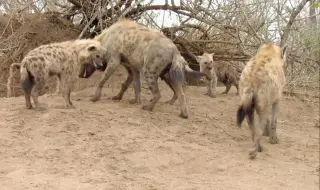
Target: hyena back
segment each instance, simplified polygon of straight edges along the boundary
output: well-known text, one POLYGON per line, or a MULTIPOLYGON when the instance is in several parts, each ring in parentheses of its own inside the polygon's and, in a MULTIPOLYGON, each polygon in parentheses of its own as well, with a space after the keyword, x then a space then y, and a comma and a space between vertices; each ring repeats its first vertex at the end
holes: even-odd
POLYGON ((250 157, 255 158, 258 152, 262 151, 260 140, 263 132, 270 137, 270 143, 274 144, 279 142, 276 132, 277 124, 277 119, 279 111, 279 104, 282 96, 282 92, 285 84, 285 77, 283 67, 286 57, 286 53, 287 45, 282 48, 272 43, 268 43, 261 46, 255 56, 248 61, 241 75, 239 84, 240 98, 241 98, 237 113, 237 123, 240 128, 245 117, 246 117, 252 133, 253 146, 249 153, 250 157), (272 106, 271 123, 269 121, 267 111, 272 106), (255 110, 259 117, 259 122, 255 124, 254 115, 255 110))

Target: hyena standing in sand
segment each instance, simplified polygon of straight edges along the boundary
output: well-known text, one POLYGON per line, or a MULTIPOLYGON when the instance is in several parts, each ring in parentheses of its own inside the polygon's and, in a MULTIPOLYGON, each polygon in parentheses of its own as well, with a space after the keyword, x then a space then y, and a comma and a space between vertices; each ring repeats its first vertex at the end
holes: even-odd
POLYGON ((283 67, 286 57, 286 53, 287 45, 282 48, 272 43, 268 43, 261 46, 255 56, 248 61, 241 75, 239 84, 240 96, 241 98, 239 107, 237 113, 237 123, 240 128, 245 117, 247 117, 247 121, 252 133, 253 146, 249 153, 251 158, 255 158, 258 152, 262 152, 262 148, 260 144, 260 140, 263 132, 270 137, 269 142, 273 144, 278 143, 278 138, 276 133, 277 123, 277 119, 279 111, 279 104, 282 96, 282 92, 285 84, 285 77, 283 67), (269 125, 268 110, 266 110, 272 106, 271 125, 269 125), (254 116, 254 111, 256 111, 259 117, 259 123, 255 123, 254 116))
POLYGON ((152 111, 161 96, 158 86, 158 79, 161 75, 165 81, 174 91, 180 102, 181 117, 186 118, 188 117, 186 105, 186 98, 182 86, 184 83, 184 71, 196 74, 199 73, 194 71, 187 67, 186 63, 175 45, 171 40, 161 33, 142 25, 138 24, 133 21, 126 19, 122 19, 101 32, 102 33, 94 38, 99 41, 105 49, 104 54, 104 59, 107 63, 107 67, 97 87, 94 95, 91 100, 94 102, 99 100, 101 96, 101 90, 104 84, 114 72, 120 64, 124 65, 127 68, 129 75, 127 79, 123 84, 120 93, 112 99, 121 99, 123 94, 131 83, 134 81, 134 85, 135 99, 129 102, 132 103, 141 103, 140 96, 141 85, 140 78, 140 72, 143 72, 145 80, 149 88, 152 93, 153 97, 149 104, 142 106, 142 109, 152 111), (168 71, 168 77, 164 76, 168 71))
POLYGON ((232 85, 234 85, 237 89, 237 96, 239 93, 239 81, 241 73, 244 67, 244 64, 240 62, 215 61, 213 61, 213 53, 211 54, 205 53, 201 56, 196 56, 196 59, 200 66, 200 72, 205 73, 206 75, 206 79, 209 81, 207 93, 206 94, 213 98, 216 97, 216 93, 217 81, 219 81, 223 83, 226 87, 225 91, 221 94, 227 94, 229 91, 232 85))
POLYGON ((86 75, 83 72, 83 68, 88 64, 102 64, 102 51, 100 42, 89 39, 85 39, 81 40, 75 40, 49 44, 40 46, 30 51, 22 60, 21 64, 17 63, 11 65, 8 83, 9 84, 13 74, 12 71, 13 67, 20 67, 21 84, 25 94, 26 106, 28 109, 32 109, 31 96, 35 104, 35 108, 38 110, 43 110, 38 101, 39 92, 44 86, 50 76, 56 76, 58 79, 57 93, 61 90, 65 101, 65 107, 68 108, 74 107, 70 99, 71 88, 77 74, 75 73, 80 71, 79 76, 86 75))

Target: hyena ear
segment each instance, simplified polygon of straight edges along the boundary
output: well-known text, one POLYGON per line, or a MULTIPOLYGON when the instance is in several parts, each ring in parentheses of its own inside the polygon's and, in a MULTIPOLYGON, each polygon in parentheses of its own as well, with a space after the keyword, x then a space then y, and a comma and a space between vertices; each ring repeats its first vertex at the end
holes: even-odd
POLYGON ((96 51, 97 49, 97 47, 93 45, 92 45, 88 47, 88 51, 96 51))
POLYGON ((265 44, 263 44, 258 47, 260 48, 258 48, 256 53, 260 52, 261 49, 265 47, 265 44))
POLYGON ((283 46, 282 49, 281 53, 281 57, 284 58, 286 57, 286 54, 287 50, 286 52, 288 45, 287 44, 283 46))
POLYGON ((208 55, 212 56, 210 57, 213 57, 214 53, 212 53, 208 55))
POLYGON ((203 56, 195 56, 196 61, 199 63, 201 63, 202 57, 203 56))

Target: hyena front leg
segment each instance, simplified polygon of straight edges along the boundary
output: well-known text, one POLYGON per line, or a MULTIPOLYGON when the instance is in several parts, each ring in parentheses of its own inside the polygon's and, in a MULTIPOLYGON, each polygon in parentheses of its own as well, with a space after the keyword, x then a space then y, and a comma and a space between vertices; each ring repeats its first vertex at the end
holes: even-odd
POLYGON ((103 86, 107 80, 108 80, 118 67, 120 64, 120 60, 121 60, 119 55, 113 55, 108 61, 108 65, 105 71, 96 88, 94 96, 91 99, 91 101, 95 102, 99 100, 100 100, 101 95, 101 91, 103 86))
POLYGON ((207 95, 208 95, 212 98, 215 98, 216 97, 216 93, 217 79, 216 75, 213 75, 211 79, 209 81, 207 95))
POLYGON ((75 108, 70 98, 72 85, 72 76, 69 76, 61 75, 61 84, 59 84, 63 86, 61 86, 62 92, 62 94, 65 101, 65 108, 75 108))
POLYGON ((62 90, 61 89, 61 78, 60 74, 56 76, 57 78, 57 82, 56 89, 55 93, 58 94, 60 94, 62 90))
POLYGON ((125 81, 121 86, 120 92, 115 96, 112 97, 112 100, 121 100, 124 94, 125 93, 132 82, 133 80, 133 74, 131 68, 127 66, 124 66, 127 71, 128 75, 126 80, 125 81))

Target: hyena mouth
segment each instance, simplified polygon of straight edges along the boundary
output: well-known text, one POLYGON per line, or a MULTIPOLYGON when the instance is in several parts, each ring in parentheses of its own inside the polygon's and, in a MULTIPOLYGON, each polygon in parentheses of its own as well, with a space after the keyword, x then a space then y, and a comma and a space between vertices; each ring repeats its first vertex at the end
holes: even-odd
POLYGON ((101 72, 105 71, 107 66, 106 62, 98 60, 98 63, 95 59, 93 62, 93 64, 96 70, 100 71, 101 72))
POLYGON ((94 59, 93 58, 92 63, 95 68, 96 69, 100 71, 103 71, 107 68, 105 67, 104 66, 103 61, 100 59, 94 59))
POLYGON ((81 78, 88 78, 94 73, 96 69, 94 65, 89 63, 87 64, 85 64, 81 67, 80 72, 78 76, 81 78))

